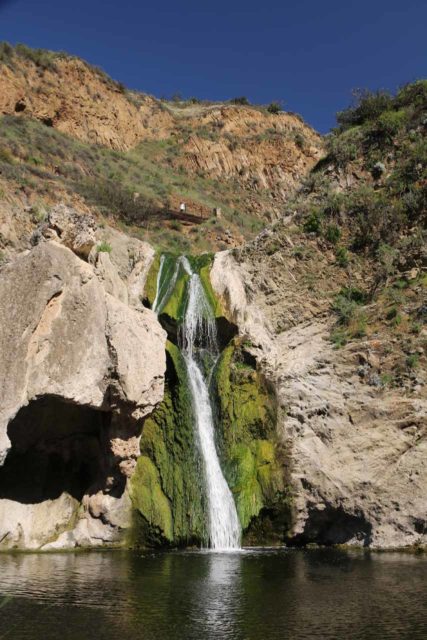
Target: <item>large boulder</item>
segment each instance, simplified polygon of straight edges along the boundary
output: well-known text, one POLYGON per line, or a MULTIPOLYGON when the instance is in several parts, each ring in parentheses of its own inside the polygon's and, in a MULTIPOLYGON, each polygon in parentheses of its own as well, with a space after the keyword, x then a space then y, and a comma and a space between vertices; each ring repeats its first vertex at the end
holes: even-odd
POLYGON ((126 484, 139 452, 138 444, 143 420, 162 398, 165 366, 165 334, 154 313, 147 309, 133 309, 106 291, 93 266, 81 260, 69 249, 55 242, 43 242, 2 268, 0 274, 0 466, 0 545, 5 546, 39 547, 52 542, 62 534, 63 546, 90 542, 88 531, 97 529, 92 544, 103 542, 100 530, 105 532, 105 541, 114 541, 118 530, 126 527, 127 516, 123 516, 123 528, 117 523, 117 516, 128 503, 126 484), (46 525, 50 517, 63 524, 55 528, 46 525), (95 525, 84 524, 85 534, 82 539, 82 520, 97 520, 95 525), (109 511, 114 514, 113 523, 108 518, 109 511), (57 515, 63 504, 62 519, 57 515), (43 537, 43 518, 46 532, 43 537))

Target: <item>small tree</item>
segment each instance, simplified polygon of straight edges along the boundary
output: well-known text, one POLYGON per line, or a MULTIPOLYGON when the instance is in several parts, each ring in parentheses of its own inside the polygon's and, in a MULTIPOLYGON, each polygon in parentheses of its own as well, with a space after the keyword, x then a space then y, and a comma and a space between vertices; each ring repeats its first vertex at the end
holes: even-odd
POLYGON ((238 105, 242 105, 246 106, 251 104, 246 96, 239 96, 241 97, 236 97, 230 100, 231 103, 234 104, 238 105))
POLYGON ((273 114, 277 114, 281 112, 282 110, 281 105, 277 102, 272 102, 268 105, 267 110, 268 112, 273 114))

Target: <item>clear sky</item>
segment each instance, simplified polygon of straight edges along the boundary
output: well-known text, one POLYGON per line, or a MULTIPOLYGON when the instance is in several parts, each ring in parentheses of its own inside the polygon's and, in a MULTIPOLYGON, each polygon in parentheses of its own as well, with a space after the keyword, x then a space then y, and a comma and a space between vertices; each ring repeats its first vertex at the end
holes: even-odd
POLYGON ((319 131, 326 132, 334 123, 334 113, 349 104, 352 89, 359 87, 394 89, 404 82, 427 76, 427 0, 292 0, 219 0, 208 2, 201 0, 33 0, 0 0, 0 38, 12 43, 23 42, 29 46, 68 51, 100 66, 114 78, 133 88, 160 96, 169 96, 178 92, 184 96, 220 100, 244 95, 257 104, 281 100, 285 109, 298 112, 319 131))

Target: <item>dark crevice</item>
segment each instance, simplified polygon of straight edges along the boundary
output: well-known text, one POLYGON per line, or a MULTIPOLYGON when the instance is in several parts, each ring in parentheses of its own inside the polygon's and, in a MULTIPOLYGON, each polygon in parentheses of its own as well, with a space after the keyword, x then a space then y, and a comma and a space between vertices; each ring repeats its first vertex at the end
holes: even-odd
POLYGON ((11 448, 0 471, 0 498, 27 504, 37 503, 58 498, 65 491, 79 501, 85 494, 95 492, 101 487, 107 464, 107 453, 106 438, 110 421, 110 414, 88 407, 75 405, 54 396, 43 396, 22 408, 8 426, 8 435, 11 442, 11 448))
POLYGON ((363 514, 352 514, 347 512, 341 507, 335 507, 328 505, 322 510, 312 508, 309 512, 309 516, 305 524, 304 532, 292 538, 288 541, 291 545, 298 546, 304 546, 311 543, 327 546, 342 544, 358 541, 361 546, 368 547, 372 541, 372 524, 366 520, 363 514))

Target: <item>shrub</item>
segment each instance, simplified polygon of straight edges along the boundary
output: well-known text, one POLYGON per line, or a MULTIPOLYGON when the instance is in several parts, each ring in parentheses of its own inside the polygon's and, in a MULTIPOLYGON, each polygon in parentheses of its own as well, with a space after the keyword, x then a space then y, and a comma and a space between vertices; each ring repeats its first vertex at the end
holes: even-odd
POLYGON ((358 304, 365 304, 367 301, 367 294, 358 288, 356 287, 343 287, 340 292, 339 295, 345 296, 346 298, 355 302, 358 304))
POLYGON ((339 246, 341 247, 337 247, 335 254, 338 265, 343 268, 347 267, 349 263, 349 256, 348 252, 345 247, 339 246))
POLYGON ((386 278, 394 273, 399 256, 399 251, 387 244, 382 243, 379 247, 377 251, 377 256, 381 267, 380 271, 382 276, 386 278))
POLYGON ((392 375, 388 373, 385 373, 380 376, 382 386, 391 386, 393 382, 393 377, 392 375))
POLYGON ((267 110, 268 112, 272 114, 277 114, 281 112, 282 110, 281 105, 277 102, 272 102, 268 105, 267 110))
POLYGON ((396 106, 400 107, 409 105, 417 109, 427 109, 427 80, 420 80, 404 85, 398 92, 395 100, 396 106))
POLYGON ((357 307, 354 312, 353 317, 350 324, 349 331, 351 337, 356 338, 361 338, 366 335, 367 319, 365 313, 357 307))
POLYGON ((396 318, 398 314, 398 311, 396 307, 393 307, 389 309, 386 314, 386 319, 388 320, 392 320, 396 318))
POLYGON ((127 221, 133 223, 139 223, 143 222, 151 215, 158 214, 158 208, 152 199, 144 197, 135 198, 134 192, 120 183, 110 180, 95 179, 77 182, 76 187, 82 194, 87 199, 100 207, 106 211, 122 217, 127 221))
POLYGON ((355 126, 364 124, 367 120, 374 120, 379 117, 382 113, 392 107, 393 102, 393 98, 389 92, 382 90, 373 92, 366 89, 356 89, 353 93, 353 105, 338 113, 336 117, 342 131, 355 126))
POLYGON ((13 48, 9 43, 5 42, 1 42, 0 45, 0 62, 5 64, 9 63, 13 55, 13 48))
POLYGON ((351 130, 340 134, 332 133, 327 139, 327 150, 329 158, 339 167, 346 167, 349 162, 356 160, 361 152, 361 148, 362 136, 360 130, 351 130))
POLYGON ((319 212, 313 211, 305 222, 303 228, 306 233, 314 233, 319 234, 321 227, 321 216, 319 212))
POLYGON ((360 249, 370 247, 377 248, 380 242, 387 242, 398 234, 401 224, 399 208, 399 203, 391 203, 386 194, 382 192, 376 191, 371 187, 367 186, 363 186, 352 193, 347 200, 347 211, 350 216, 354 231, 354 249, 360 249))
POLYGON ((377 161, 373 166, 371 170, 371 174, 372 176, 375 180, 379 180, 384 174, 386 170, 384 163, 377 161))
POLYGON ((333 224, 329 224, 326 229, 325 236, 325 237, 329 242, 333 244, 337 244, 341 236, 341 233, 340 229, 337 225, 333 224))
POLYGON ((337 217, 340 213, 344 203, 345 203, 345 196, 338 192, 329 192, 325 197, 323 201, 323 210, 326 215, 330 217, 337 217))
POLYGON ((98 253, 101 252, 111 253, 112 249, 112 246, 107 242, 106 241, 102 241, 101 243, 97 245, 97 251, 98 253))
POLYGON ((385 138, 391 140, 406 123, 407 121, 407 113, 404 109, 398 110, 400 111, 389 110, 382 113, 379 117, 376 124, 376 131, 385 138))
POLYGON ((333 309, 338 317, 338 323, 344 325, 348 325, 354 314, 355 310, 357 307, 357 303, 343 295, 338 294, 336 297, 334 302, 333 309))
POLYGON ((359 322, 360 326, 364 323, 366 324, 366 319, 362 316, 358 310, 359 305, 365 304, 366 299, 366 295, 360 290, 354 287, 347 287, 342 289, 336 296, 333 305, 333 309, 336 313, 338 317, 338 323, 345 326, 349 326, 351 321, 355 319, 359 322))
POLYGON ((414 369, 418 366, 419 362, 419 356, 416 354, 410 354, 406 359, 406 363, 409 369, 414 369))
POLYGON ((250 105, 250 103, 247 97, 245 96, 239 96, 241 97, 236 97, 230 100, 230 103, 237 105, 250 105))
POLYGON ((336 329, 331 333, 330 338, 331 341, 336 349, 340 348, 346 345, 348 340, 348 338, 346 332, 342 329, 336 329))
POLYGON ((304 136, 301 132, 296 132, 294 136, 294 141, 297 147, 301 149, 304 149, 306 145, 306 140, 304 136))

